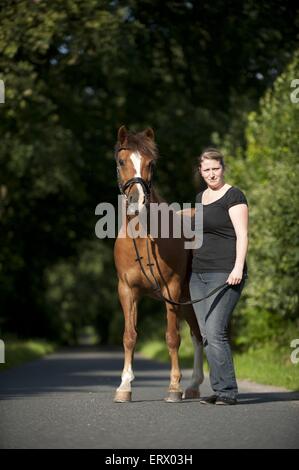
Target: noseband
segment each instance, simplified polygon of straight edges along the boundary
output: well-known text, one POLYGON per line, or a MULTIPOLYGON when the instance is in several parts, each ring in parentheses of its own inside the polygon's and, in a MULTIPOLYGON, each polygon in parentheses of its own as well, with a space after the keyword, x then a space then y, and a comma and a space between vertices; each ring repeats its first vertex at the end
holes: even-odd
POLYGON ((145 197, 147 202, 149 201, 151 190, 151 180, 148 184, 143 178, 139 177, 134 177, 130 179, 123 184, 121 183, 121 179, 119 174, 119 170, 117 167, 117 175, 118 183, 121 194, 125 196, 126 200, 128 197, 125 191, 133 185, 138 183, 142 186, 145 197))

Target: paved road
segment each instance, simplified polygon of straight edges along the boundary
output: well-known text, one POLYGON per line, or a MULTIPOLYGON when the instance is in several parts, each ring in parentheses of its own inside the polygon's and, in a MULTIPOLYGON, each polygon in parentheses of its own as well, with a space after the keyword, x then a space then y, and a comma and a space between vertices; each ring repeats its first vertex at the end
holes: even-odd
MULTIPOLYGON (((208 448, 299 448, 299 394, 240 382, 240 405, 227 407, 201 405, 198 400, 187 400, 177 404, 166 403, 162 400, 167 391, 169 371, 168 366, 135 355, 135 378, 132 403, 116 404, 112 401, 115 389, 119 383, 123 357, 121 352, 113 350, 65 350, 0 374, 0 448, 94 448, 117 449, 185 449, 208 448)), ((183 386, 187 385, 191 370, 183 370, 183 386)), ((207 379, 202 388, 203 395, 211 393, 207 379)))

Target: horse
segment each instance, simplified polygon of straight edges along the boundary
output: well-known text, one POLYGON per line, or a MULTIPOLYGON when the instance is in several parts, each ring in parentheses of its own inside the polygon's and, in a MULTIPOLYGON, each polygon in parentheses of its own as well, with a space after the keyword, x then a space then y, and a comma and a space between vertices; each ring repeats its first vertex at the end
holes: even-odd
POLYGON ((159 203, 164 202, 152 186, 153 170, 158 158, 158 152, 153 130, 148 128, 138 133, 129 132, 125 126, 121 126, 118 131, 115 152, 119 189, 126 203, 126 215, 121 229, 116 239, 114 247, 114 258, 118 279, 118 294, 124 317, 124 332, 123 336, 124 362, 120 385, 116 390, 114 401, 119 403, 130 402, 132 398, 132 383, 134 379, 133 366, 133 359, 137 336, 137 324, 138 302, 143 295, 161 299, 165 301, 167 321, 166 338, 171 364, 170 379, 168 394, 164 400, 168 402, 178 402, 184 399, 193 399, 201 397, 199 387, 204 380, 203 367, 203 353, 202 338, 192 305, 179 306, 181 299, 190 299, 188 283, 191 269, 192 251, 184 248, 184 237, 176 238, 171 233, 168 239, 148 233, 147 236, 132 238, 128 233, 128 225, 133 216, 139 213, 153 203, 159 203), (180 386, 181 376, 178 353, 181 340, 180 335, 180 321, 183 317, 189 326, 194 349, 194 361, 191 381, 184 393, 180 386))

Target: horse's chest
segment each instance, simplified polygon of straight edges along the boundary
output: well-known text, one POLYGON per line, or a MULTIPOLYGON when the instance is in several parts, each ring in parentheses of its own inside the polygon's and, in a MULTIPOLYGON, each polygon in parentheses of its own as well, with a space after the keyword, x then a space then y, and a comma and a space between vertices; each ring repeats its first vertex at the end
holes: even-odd
POLYGON ((140 243, 137 247, 137 253, 134 247, 132 240, 120 240, 115 248, 115 262, 118 274, 121 278, 125 279, 128 284, 133 287, 139 287, 143 289, 147 289, 151 288, 151 282, 155 284, 155 279, 161 284, 167 283, 173 276, 176 270, 168 257, 162 256, 161 255, 157 246, 149 243, 140 243))

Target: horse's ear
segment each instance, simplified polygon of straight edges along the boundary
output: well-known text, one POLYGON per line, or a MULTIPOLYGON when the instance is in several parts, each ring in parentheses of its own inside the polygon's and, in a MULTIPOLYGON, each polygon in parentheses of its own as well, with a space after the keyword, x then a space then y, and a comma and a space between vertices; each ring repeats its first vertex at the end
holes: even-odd
POLYGON ((127 137, 128 132, 125 126, 124 125, 120 127, 118 131, 118 142, 121 144, 123 144, 127 137))
POLYGON ((153 129, 149 127, 150 128, 148 128, 143 132, 145 136, 152 140, 155 140, 155 135, 153 129))

